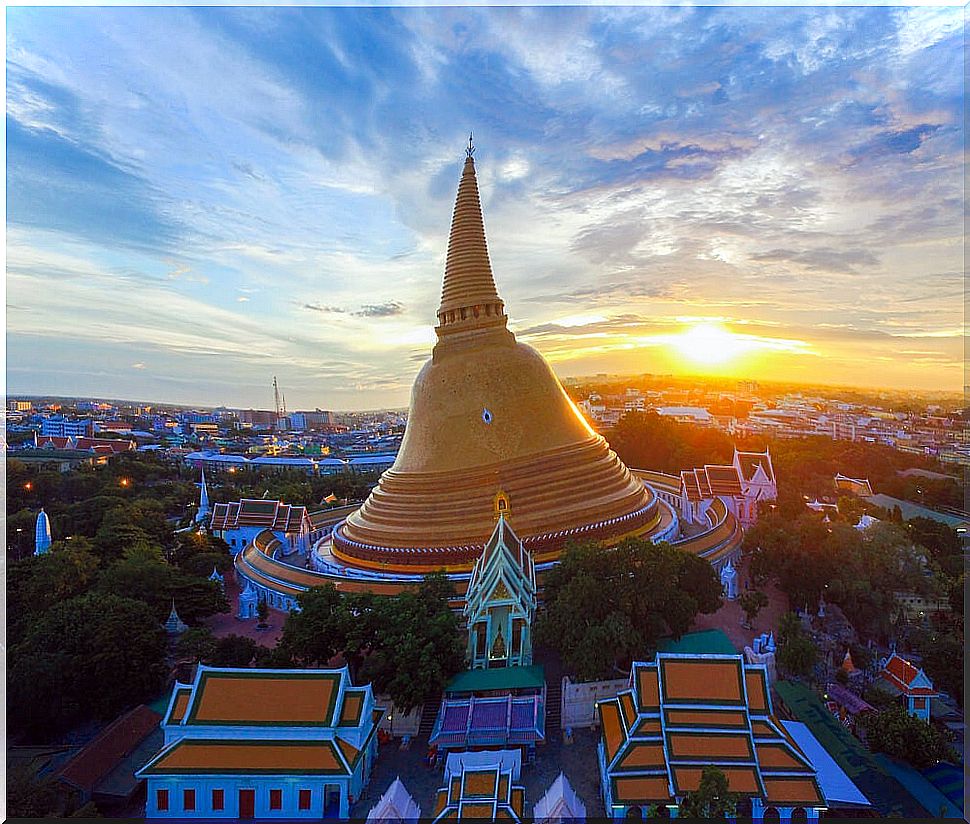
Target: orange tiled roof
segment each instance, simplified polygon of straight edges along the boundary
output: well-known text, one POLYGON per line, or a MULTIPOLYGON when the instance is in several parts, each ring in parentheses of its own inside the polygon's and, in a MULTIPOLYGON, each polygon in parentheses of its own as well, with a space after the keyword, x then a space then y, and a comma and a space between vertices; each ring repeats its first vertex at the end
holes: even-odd
POLYGON ((207 740, 182 738, 167 747, 139 772, 145 775, 217 774, 299 774, 346 775, 348 771, 331 741, 263 740, 207 740))
POLYGON ((271 672, 206 669, 201 669, 193 695, 193 699, 183 723, 195 725, 205 724, 226 725, 272 725, 295 726, 302 725, 333 726, 337 698, 342 676, 340 671, 309 671, 271 672))
POLYGON ((665 703, 685 702, 697 704, 741 704, 743 700, 741 681, 742 666, 740 658, 715 659, 701 658, 669 658, 663 657, 660 664, 661 679, 665 703))
POLYGON ((724 772, 732 791, 766 799, 783 798, 785 793, 804 797, 804 805, 823 805, 812 766, 790 736, 773 718, 763 666, 747 664, 741 655, 710 655, 698 656, 659 653, 652 664, 637 662, 631 670, 632 695, 628 691, 599 704, 604 757, 612 801, 624 805, 664 803, 698 787, 704 764, 715 765, 724 772), (772 784, 771 794, 767 790, 769 778, 783 782, 772 784), (636 711, 636 719, 630 724, 631 710, 636 711))
POLYGON ((171 705, 171 711, 164 721, 165 724, 178 724, 183 718, 191 697, 192 688, 191 685, 185 685, 177 684, 175 690, 174 700, 171 705))
POLYGON ((909 695, 937 696, 938 692, 931 687, 913 686, 922 671, 894 652, 887 661, 885 666, 881 671, 881 676, 887 681, 901 691, 909 695))

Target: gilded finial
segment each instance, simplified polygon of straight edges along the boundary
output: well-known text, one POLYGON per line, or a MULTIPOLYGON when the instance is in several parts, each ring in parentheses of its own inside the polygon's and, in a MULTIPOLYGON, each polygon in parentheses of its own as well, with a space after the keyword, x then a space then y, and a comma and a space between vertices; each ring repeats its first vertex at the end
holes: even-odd
POLYGON ((510 504, 509 495, 500 489, 495 496, 493 502, 495 519, 497 520, 501 517, 508 517, 510 514, 510 504))
POLYGON ((473 135, 470 131, 468 142, 466 149, 466 157, 472 158, 474 154, 475 148, 473 144, 473 135))

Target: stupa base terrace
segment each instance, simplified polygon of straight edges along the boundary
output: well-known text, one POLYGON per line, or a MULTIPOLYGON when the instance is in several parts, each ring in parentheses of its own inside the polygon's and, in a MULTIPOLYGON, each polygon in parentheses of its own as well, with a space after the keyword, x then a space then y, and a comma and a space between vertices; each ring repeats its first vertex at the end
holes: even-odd
MULTIPOLYGON (((418 583, 426 572, 443 569, 455 586, 454 608, 462 606, 473 562, 482 547, 461 547, 459 552, 440 552, 441 564, 428 563, 427 549, 415 554, 399 550, 377 557, 372 553, 386 549, 366 546, 362 558, 346 550, 346 542, 339 539, 341 525, 357 507, 344 507, 325 513, 313 513, 314 523, 329 533, 315 542, 307 553, 293 552, 268 529, 259 534, 235 556, 235 572, 242 588, 249 586, 272 608, 289 611, 296 607, 296 596, 312 587, 331 583, 340 591, 393 595, 418 583), (422 559, 414 563, 413 554, 422 559)), ((729 560, 738 561, 743 533, 739 519, 719 497, 706 511, 706 525, 687 530, 677 512, 682 494, 681 478, 657 472, 630 470, 648 491, 650 514, 646 517, 633 513, 626 531, 616 519, 575 530, 546 534, 522 541, 534 558, 540 592, 545 573, 555 564, 563 547, 570 541, 598 540, 609 546, 631 535, 655 541, 666 541, 691 554, 707 559, 719 571, 729 560)))

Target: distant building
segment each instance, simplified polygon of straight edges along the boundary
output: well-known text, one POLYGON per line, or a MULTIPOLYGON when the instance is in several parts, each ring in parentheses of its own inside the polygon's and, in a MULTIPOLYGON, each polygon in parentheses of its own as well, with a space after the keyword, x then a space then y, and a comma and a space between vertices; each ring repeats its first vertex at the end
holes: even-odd
POLYGON ((33 408, 32 402, 28 400, 22 400, 12 399, 7 401, 7 410, 14 412, 30 412, 33 408))
POLYGON ((162 726, 165 741, 161 750, 138 771, 137 777, 147 779, 147 818, 318 820, 322 818, 348 818, 350 807, 366 785, 377 754, 377 729, 382 710, 376 706, 371 686, 353 687, 347 668, 335 670, 224 669, 198 666, 193 684, 176 683, 162 726))
POLYGON ((713 419, 708 410, 700 407, 678 406, 664 406, 656 409, 657 413, 664 417, 670 417, 679 422, 707 426, 713 424, 713 419))
POLYGON ((939 696, 939 692, 934 688, 932 682, 922 669, 917 667, 894 652, 880 661, 880 675, 883 680, 883 686, 895 695, 904 697, 908 713, 929 723, 930 717, 930 700, 939 696))
POLYGON ((309 547, 312 526, 306 507, 289 506, 278 500, 254 499, 244 499, 233 503, 218 503, 214 505, 209 525, 210 533, 226 541, 233 556, 250 544, 260 532, 268 528, 279 541, 284 555, 296 552, 306 553, 309 547))
POLYGON ((860 497, 869 497, 873 495, 873 491, 868 479, 855 479, 838 473, 835 477, 835 486, 838 491, 845 492, 860 497))
POLYGON ((92 437, 94 433, 94 422, 90 419, 69 419, 58 416, 44 418, 41 422, 41 435, 56 437, 92 437))

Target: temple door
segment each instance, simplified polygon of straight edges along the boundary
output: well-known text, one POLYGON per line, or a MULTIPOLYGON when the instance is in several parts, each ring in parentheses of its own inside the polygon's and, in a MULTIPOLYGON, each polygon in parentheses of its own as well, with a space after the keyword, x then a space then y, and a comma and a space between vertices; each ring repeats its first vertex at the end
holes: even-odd
POLYGON ((239 819, 253 819, 255 810, 255 789, 239 789, 239 819))

